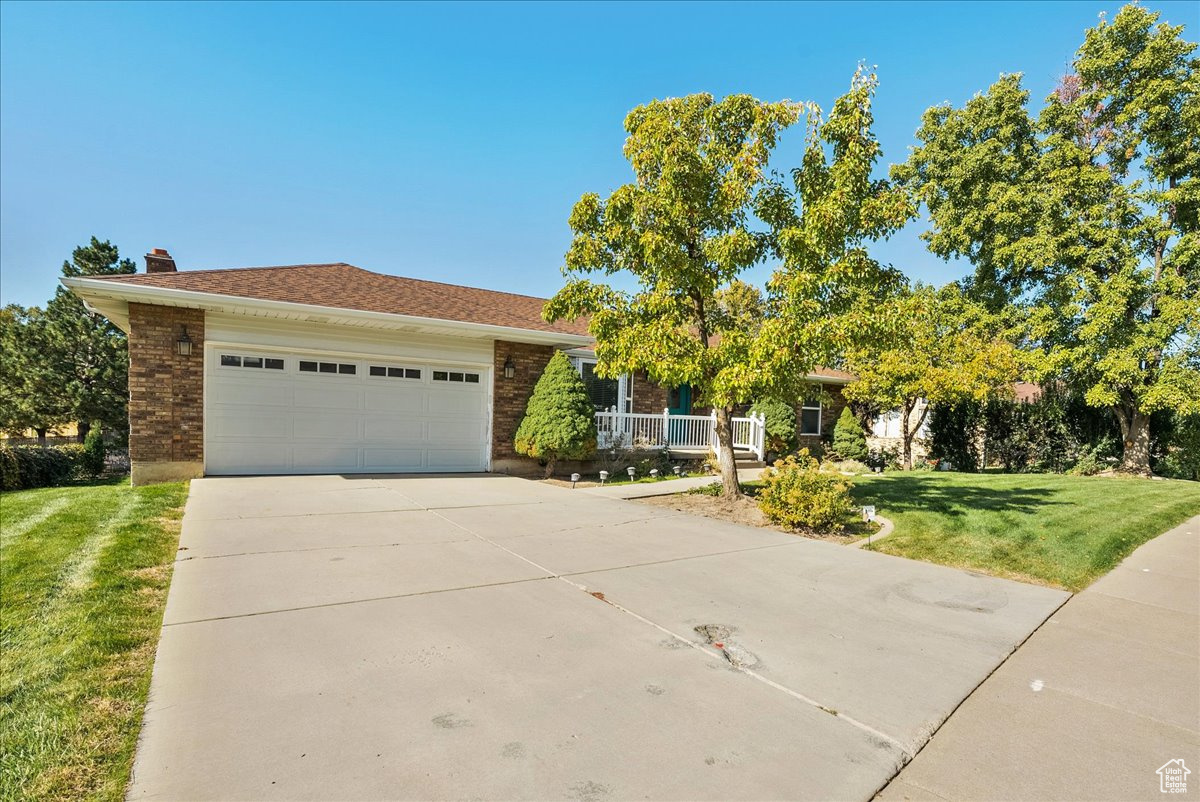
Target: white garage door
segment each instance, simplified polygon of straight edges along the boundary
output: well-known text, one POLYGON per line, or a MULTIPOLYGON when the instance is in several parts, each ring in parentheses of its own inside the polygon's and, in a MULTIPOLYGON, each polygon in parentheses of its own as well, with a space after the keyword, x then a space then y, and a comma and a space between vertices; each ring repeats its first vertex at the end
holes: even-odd
POLYGON ((213 475, 259 474, 484 471, 488 463, 489 369, 375 357, 357 359, 309 353, 275 353, 243 347, 209 348, 206 381, 205 454, 206 473, 213 475))

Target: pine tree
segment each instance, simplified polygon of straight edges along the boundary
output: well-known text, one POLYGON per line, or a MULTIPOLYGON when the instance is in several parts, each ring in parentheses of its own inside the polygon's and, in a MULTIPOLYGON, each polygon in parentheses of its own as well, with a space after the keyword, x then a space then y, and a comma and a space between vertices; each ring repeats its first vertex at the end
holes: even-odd
POLYGON ((847 406, 842 412, 834 428, 833 441, 833 451, 843 460, 852 460, 865 461, 868 455, 868 450, 865 436, 861 424, 847 406))
MULTIPOLYGON (((50 347, 47 357, 49 366, 58 374, 59 389, 69 408, 69 417, 77 421, 80 441, 84 439, 93 422, 100 422, 105 428, 124 429, 127 425, 128 355, 125 335, 103 316, 88 311, 79 297, 60 285, 46 307, 50 347)), ((120 258, 117 247, 92 237, 89 245, 75 248, 70 261, 64 262, 61 273, 65 276, 90 276, 134 273, 137 269, 131 260, 120 258)))
POLYGON ((583 459, 594 453, 597 438, 594 408, 580 376, 563 352, 556 352, 540 377, 526 408, 526 413, 515 436, 515 449, 519 453, 545 461, 547 477, 551 476, 558 459, 583 459))

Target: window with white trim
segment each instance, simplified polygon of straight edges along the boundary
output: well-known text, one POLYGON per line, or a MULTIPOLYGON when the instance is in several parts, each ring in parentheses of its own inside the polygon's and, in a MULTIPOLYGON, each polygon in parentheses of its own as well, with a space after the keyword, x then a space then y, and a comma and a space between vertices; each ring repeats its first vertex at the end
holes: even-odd
POLYGON ((347 363, 323 362, 302 360, 298 362, 298 368, 300 372, 324 374, 343 375, 357 375, 357 364, 347 363))
POLYGON ((259 356, 249 356, 226 354, 220 354, 220 367, 233 367, 278 370, 284 370, 284 360, 279 358, 271 358, 259 356))
POLYGON ((414 380, 420 380, 422 377, 422 370, 418 368, 391 366, 369 365, 369 376, 375 378, 396 378, 414 380))
POLYGON ((432 373, 432 380, 436 382, 464 383, 477 384, 480 382, 480 374, 471 372, 440 370, 434 370, 432 373))
POLYGON ((799 419, 800 430, 799 435, 821 435, 821 405, 819 396, 802 401, 799 419))
POLYGON ((576 356, 570 358, 573 365, 580 374, 594 408, 597 412, 608 411, 615 407, 621 412, 630 412, 632 408, 632 383, 628 375, 622 375, 616 379, 601 377, 595 373, 596 360, 576 356))

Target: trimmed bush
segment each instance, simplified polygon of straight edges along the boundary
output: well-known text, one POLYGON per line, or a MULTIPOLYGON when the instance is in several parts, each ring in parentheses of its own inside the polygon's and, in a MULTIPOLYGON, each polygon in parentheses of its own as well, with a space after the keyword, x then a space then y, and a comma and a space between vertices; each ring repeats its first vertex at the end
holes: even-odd
POLYGON ((796 446, 796 434, 797 426, 796 411, 792 405, 777 399, 764 399, 754 404, 750 411, 754 415, 762 414, 765 419, 765 448, 770 453, 781 455, 792 451, 796 446))
POLYGON ((0 490, 17 490, 60 485, 70 480, 76 471, 78 458, 83 446, 70 445, 45 448, 29 446, 0 447, 0 490))
POLYGON ((850 493, 852 484, 843 476, 821 471, 818 462, 804 449, 795 456, 779 461, 764 473, 764 484, 758 498, 760 508, 769 520, 788 528, 818 533, 839 532, 844 529, 846 517, 855 509, 850 493))
POLYGON ((868 458, 868 447, 861 423, 847 406, 842 412, 834 428, 832 450, 842 460, 852 460, 862 462, 868 458))
POLYGON ((546 477, 551 476, 558 459, 585 459, 595 451, 597 438, 594 409, 581 378, 563 352, 556 352, 540 377, 527 406, 525 415, 515 436, 514 445, 517 452, 543 461, 546 466, 546 477))
POLYGON ((106 448, 101 430, 97 427, 93 427, 85 438, 79 461, 80 469, 85 473, 93 477, 98 477, 105 471, 106 448))

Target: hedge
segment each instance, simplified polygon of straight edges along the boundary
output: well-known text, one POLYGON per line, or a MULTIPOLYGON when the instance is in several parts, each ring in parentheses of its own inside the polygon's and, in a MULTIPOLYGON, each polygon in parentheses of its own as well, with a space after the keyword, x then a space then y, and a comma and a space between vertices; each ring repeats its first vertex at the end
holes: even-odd
POLYGON ((79 476, 95 473, 84 468, 84 447, 79 443, 45 448, 34 446, 0 446, 0 490, 18 490, 61 485, 79 476))

